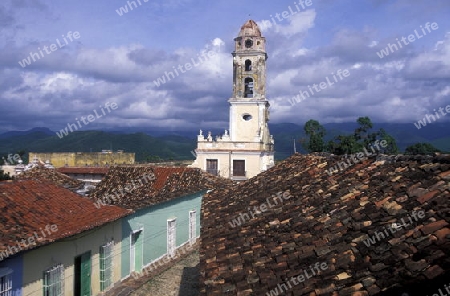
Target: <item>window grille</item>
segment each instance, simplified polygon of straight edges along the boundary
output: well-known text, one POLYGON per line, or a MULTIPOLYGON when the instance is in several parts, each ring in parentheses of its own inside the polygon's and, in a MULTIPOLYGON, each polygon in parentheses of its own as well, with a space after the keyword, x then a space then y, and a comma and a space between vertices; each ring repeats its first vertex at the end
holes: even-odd
POLYGON ((64 265, 60 264, 44 272, 44 296, 60 296, 64 295, 64 265))
POLYGON ((100 247, 100 285, 101 291, 105 291, 106 290, 110 287, 112 286, 113 264, 113 253, 114 241, 112 241, 108 243, 107 244, 100 247))
POLYGON ((176 245, 176 219, 170 219, 172 220, 167 220, 167 251, 168 255, 172 257, 175 255, 176 245))
POLYGON ((193 210, 189 212, 189 240, 190 244, 193 244, 195 241, 197 236, 196 233, 196 210, 193 210))
POLYGON ((8 269, 6 269, 6 272, 2 272, 2 269, 0 269, 0 296, 12 296, 12 270, 8 269))

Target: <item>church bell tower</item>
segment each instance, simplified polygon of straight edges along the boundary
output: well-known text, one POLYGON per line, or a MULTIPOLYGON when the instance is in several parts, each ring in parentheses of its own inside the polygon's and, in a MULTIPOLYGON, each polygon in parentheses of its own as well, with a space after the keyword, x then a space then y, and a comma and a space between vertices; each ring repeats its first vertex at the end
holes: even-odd
POLYGON ((196 152, 197 159, 192 165, 211 173, 239 181, 248 179, 269 168, 274 165, 274 140, 270 134, 268 125, 270 104, 266 98, 266 62, 268 57, 266 51, 266 41, 256 23, 252 20, 248 20, 242 27, 238 35, 234 40, 233 63, 233 79, 232 96, 228 101, 230 107, 229 134, 227 129, 224 134, 213 138, 210 131, 206 139, 200 130, 196 152))
POLYGON ((266 45, 266 40, 262 35, 258 25, 252 20, 248 20, 241 28, 238 37, 234 39, 235 43, 235 49, 232 54, 233 58, 233 97, 229 100, 230 106, 230 130, 231 140, 236 141, 262 141, 268 145, 270 142, 270 135, 268 127, 270 105, 265 96, 266 86, 266 68, 267 54, 265 49, 266 45))

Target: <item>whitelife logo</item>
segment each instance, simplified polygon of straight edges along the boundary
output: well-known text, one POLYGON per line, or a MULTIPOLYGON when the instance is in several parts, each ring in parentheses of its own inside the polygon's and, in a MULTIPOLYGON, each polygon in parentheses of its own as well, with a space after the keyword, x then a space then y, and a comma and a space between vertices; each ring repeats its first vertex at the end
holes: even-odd
POLYGON ((124 197, 125 196, 125 192, 130 193, 137 189, 138 188, 143 186, 151 181, 156 180, 156 176, 152 173, 150 174, 145 174, 139 179, 135 180, 131 180, 132 185, 130 184, 124 186, 123 189, 120 189, 119 192, 115 191, 114 190, 112 194, 107 194, 101 198, 98 199, 94 204, 94 206, 98 209, 102 207, 107 205, 112 204, 113 201, 117 201, 124 197), (135 183, 139 182, 139 184, 135 183))
POLYGON ((167 254, 162 258, 158 260, 151 263, 140 272, 134 271, 131 274, 134 279, 137 280, 142 277, 150 275, 151 273, 152 272, 176 259, 194 250, 195 244, 190 244, 188 243, 181 246, 175 250, 175 254, 171 256, 170 254, 167 254))
MULTIPOLYGON (((444 284, 444 287, 446 291, 449 294, 443 293, 442 288, 439 288, 438 290, 439 294, 437 293, 435 293, 431 295, 430 296, 445 296, 450 296, 450 282, 448 285, 444 284)), ((428 294, 425 296, 428 296, 428 294)))
POLYGON ((164 84, 170 81, 176 77, 180 76, 180 73, 176 70, 178 69, 181 73, 185 73, 188 71, 193 69, 193 67, 196 67, 207 61, 216 55, 217 54, 213 51, 210 51, 206 52, 202 52, 202 54, 197 54, 198 59, 198 63, 195 62, 197 61, 193 58, 191 58, 192 65, 189 61, 183 65, 179 64, 177 67, 173 66, 173 72, 171 71, 165 71, 165 74, 153 81, 155 85, 155 86, 159 87, 162 84, 164 84))
MULTIPOLYGON (((78 126, 74 123, 68 123, 66 128, 65 129, 61 129, 60 132, 56 132, 57 135, 60 139, 72 132, 79 130, 77 129, 83 127, 78 119, 79 118, 75 118, 76 122, 77 122, 78 126)), ((97 110, 93 110, 94 113, 96 117, 94 117, 94 115, 90 114, 87 117, 81 116, 81 120, 85 126, 92 122, 99 118, 104 117, 102 116, 106 115, 105 111, 102 106, 100 106, 102 115, 98 114, 97 110), (88 122, 85 122, 87 118, 88 122)), ((107 102, 104 107, 108 110, 108 114, 112 111, 109 109, 116 110, 119 106, 115 103, 111 103, 107 102)))
POLYGON ((240 213, 240 215, 236 218, 229 222, 230 226, 234 228, 241 225, 255 217, 256 214, 259 214, 267 211, 267 210, 272 208, 278 205, 278 203, 277 198, 280 202, 280 204, 283 203, 283 199, 287 200, 291 197, 290 193, 288 191, 284 192, 279 192, 275 195, 272 195, 272 200, 273 204, 271 204, 270 199, 266 197, 266 203, 262 203, 258 208, 258 206, 254 206, 252 211, 250 207, 248 208, 250 215, 246 213, 240 213), (251 219, 250 217, 251 214, 251 219))
MULTIPOLYGON (((6 250, 0 253, 0 261, 7 258, 8 257, 20 252, 20 251, 28 249, 31 245, 36 245, 36 241, 37 242, 42 239, 47 237, 47 235, 41 227, 40 230, 42 237, 36 232, 31 236, 30 236, 26 239, 27 240, 23 239, 19 242, 17 240, 16 245, 12 246, 8 246, 6 250)), ((46 225, 45 227, 45 231, 50 235, 53 233, 58 231, 58 229, 57 225, 53 224, 54 225, 46 225)))
POLYGON ((310 93, 312 97, 317 91, 317 93, 333 85, 338 82, 342 81, 342 80, 347 77, 351 75, 348 69, 339 69, 336 74, 331 73, 333 78, 334 82, 331 81, 329 77, 325 77, 326 82, 324 81, 323 81, 318 84, 313 83, 313 90, 310 85, 308 85, 309 91, 310 92, 304 91, 299 91, 298 95, 290 99, 289 100, 289 101, 292 107, 295 103, 295 102, 299 103, 304 100, 305 100, 310 97, 310 93), (339 81, 336 76, 336 75, 339 77, 339 81))
POLYGON ((282 284, 278 284, 276 288, 273 289, 266 293, 267 296, 276 296, 282 294, 295 286, 300 284, 309 279, 321 273, 321 271, 324 271, 329 268, 328 264, 325 262, 321 262, 323 263, 316 262, 314 266, 312 265, 309 266, 309 270, 304 268, 303 273, 302 273, 295 277, 290 277, 292 278, 288 281, 282 284))
POLYGON ((366 147, 363 148, 363 152, 359 152, 354 154, 351 154, 348 159, 347 157, 347 162, 338 162, 338 164, 326 170, 327 173, 330 177, 333 173, 337 172, 342 171, 355 164, 356 164, 370 156, 376 153, 374 146, 376 147, 379 152, 382 148, 386 148, 388 145, 386 140, 381 140, 383 141, 376 140, 373 144, 369 145, 370 150, 371 149, 373 153, 369 152, 366 147))
POLYGON ((54 43, 49 46, 44 46, 42 50, 39 46, 38 48, 38 52, 30 52, 30 55, 26 58, 21 61, 18 62, 23 69, 27 66, 31 65, 32 61, 34 62, 37 60, 41 60, 39 59, 44 58, 44 52, 48 55, 69 44, 70 43, 66 40, 69 39, 71 43, 75 40, 80 38, 80 32, 76 31, 72 33, 72 31, 69 31, 66 35, 62 35, 64 42, 63 44, 57 37, 56 41, 56 45, 54 43))
MULTIPOLYGON (((426 114, 422 121, 421 119, 416 123, 414 123, 417 129, 421 129, 422 125, 424 128, 427 124, 427 119, 429 124, 430 124, 433 122, 429 119, 432 118, 434 123, 438 118, 441 118, 435 108, 434 110, 435 114, 436 115, 432 115, 426 114)), ((450 105, 447 105, 445 108, 446 112, 444 112, 444 108, 442 107, 441 107, 438 109, 441 113, 442 116, 444 116, 450 113, 450 105)))
POLYGON ((122 16, 130 11, 134 10, 135 8, 139 8, 138 7, 137 2, 138 4, 139 2, 139 6, 140 6, 144 5, 141 2, 141 1, 145 3, 149 2, 149 0, 136 0, 136 1, 127 1, 127 5, 123 5, 125 6, 118 8, 120 9, 116 9, 117 14, 120 16, 122 16), (129 7, 129 11, 128 9, 129 7), (134 8, 133 7, 134 5, 134 8))
POLYGON ((295 9, 293 9, 291 5, 287 6, 288 10, 286 10, 280 13, 276 13, 275 16, 271 15, 270 16, 271 20, 262 20, 261 23, 264 26, 271 27, 272 25, 276 26, 277 24, 277 20, 280 22, 291 17, 292 16, 307 9, 307 7, 309 7, 313 5, 312 0, 299 0, 298 3, 294 2, 295 9))
POLYGON ((19 154, 15 154, 14 157, 10 152, 10 155, 9 153, 6 161, 3 157, 5 164, 13 165, 19 162, 21 159, 19 154))
POLYGON ((397 51, 402 48, 403 48, 402 43, 406 46, 407 45, 417 40, 422 38, 427 35, 427 30, 429 34, 430 33, 432 32, 431 29, 434 31, 438 29, 439 27, 437 23, 435 22, 432 23, 428 22, 425 25, 426 31, 421 25, 420 27, 423 34, 424 35, 420 35, 416 28, 414 31, 414 34, 409 34, 407 38, 403 36, 401 39, 401 43, 398 38, 396 38, 397 42, 397 44, 393 43, 395 44, 388 43, 388 46, 378 52, 377 53, 380 59, 390 55, 390 53, 393 53, 397 51), (405 40, 408 39, 408 41, 405 40))
POLYGON ((405 221, 402 217, 401 220, 402 223, 394 223, 381 231, 382 232, 375 231, 375 232, 372 236, 362 242, 368 247, 374 245, 378 242, 387 238, 392 234, 393 234, 398 231, 401 230, 402 227, 406 228, 407 226, 411 225, 419 220, 425 218, 425 212, 423 211, 419 211, 417 212, 413 211, 407 218, 410 223, 405 222, 405 221))

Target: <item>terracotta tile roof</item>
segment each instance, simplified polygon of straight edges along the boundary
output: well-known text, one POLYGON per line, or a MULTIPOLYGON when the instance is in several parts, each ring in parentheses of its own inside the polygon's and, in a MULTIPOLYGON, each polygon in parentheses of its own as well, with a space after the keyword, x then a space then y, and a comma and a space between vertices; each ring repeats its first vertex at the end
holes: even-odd
POLYGON ((343 160, 337 157, 312 155, 302 156, 297 154, 259 175, 237 186, 211 192, 203 197, 200 261, 201 279, 201 295, 266 295, 277 288, 280 295, 372 295, 385 291, 386 295, 423 295, 417 292, 426 292, 431 295, 446 283, 450 285, 450 156, 403 156, 371 158, 365 160, 329 176, 325 170, 343 160), (311 265, 326 262, 328 268, 314 276, 301 282, 297 279, 297 285, 287 281, 310 270, 311 265), (286 199, 275 198, 277 193, 286 194, 286 199), (240 217, 241 225, 233 224, 232 220, 240 217))
POLYGON ((30 170, 26 171, 16 176, 16 179, 24 180, 27 179, 32 179, 36 180, 49 181, 57 185, 68 189, 73 190, 81 189, 84 185, 84 183, 78 180, 69 177, 61 173, 54 169, 46 168, 42 166, 38 166, 30 170))
POLYGON ((203 172, 199 169, 195 168, 166 167, 146 166, 115 166, 110 168, 107 174, 90 195, 90 198, 95 201, 102 200, 109 204, 115 204, 127 208, 138 209, 170 200, 174 198, 191 194, 204 190, 232 186, 234 183, 230 180, 213 176, 203 172))
POLYGON ((109 167, 61 167, 56 169, 59 172, 65 174, 97 174, 106 175, 109 169, 109 167))
POLYGON ((36 232, 41 237, 36 246, 44 245, 57 240, 71 236, 116 220, 133 212, 116 206, 108 206, 97 209, 91 201, 50 182, 35 180, 16 180, 0 182, 0 231, 0 252, 5 251, 8 246, 13 246, 23 239, 26 240, 36 232), (56 225, 59 230, 44 238, 40 229, 53 224, 56 225))

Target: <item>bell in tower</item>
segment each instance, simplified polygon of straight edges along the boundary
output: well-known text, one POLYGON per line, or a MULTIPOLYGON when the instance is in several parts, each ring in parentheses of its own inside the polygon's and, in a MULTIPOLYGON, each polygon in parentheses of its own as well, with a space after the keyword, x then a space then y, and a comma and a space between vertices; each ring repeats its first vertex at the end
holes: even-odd
POLYGON ((266 65, 267 55, 265 49, 266 40, 262 35, 258 26, 253 20, 249 20, 242 26, 238 36, 234 39, 235 43, 235 49, 233 53, 233 86, 234 84, 233 95, 234 98, 252 99, 264 100, 265 96, 266 73, 266 65))

